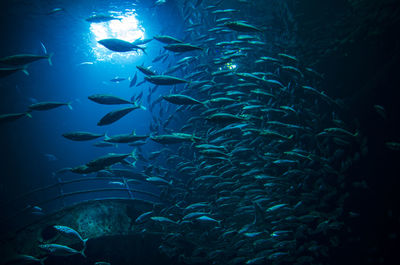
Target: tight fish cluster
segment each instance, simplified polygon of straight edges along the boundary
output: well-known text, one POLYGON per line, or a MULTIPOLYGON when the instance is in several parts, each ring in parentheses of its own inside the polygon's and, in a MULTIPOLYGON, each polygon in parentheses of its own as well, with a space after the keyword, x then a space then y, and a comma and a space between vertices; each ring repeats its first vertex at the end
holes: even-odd
MULTIPOLYGON (((94 94, 87 97, 96 104, 111 105, 127 104, 131 106, 109 112, 97 122, 98 127, 115 123, 137 109, 151 112, 153 116, 149 135, 124 134, 111 136, 80 131, 67 132, 62 135, 72 141, 86 141, 104 137, 96 146, 113 148, 117 144, 128 144, 138 149, 130 153, 110 153, 73 168, 62 169, 58 173, 68 171, 79 174, 96 173, 98 177, 107 176, 124 177, 136 182, 156 186, 160 192, 160 201, 154 203, 154 209, 135 217, 133 231, 159 232, 164 240, 158 250, 187 264, 328 264, 332 254, 342 241, 339 234, 345 230, 344 217, 350 215, 342 208, 347 196, 344 190, 347 171, 352 162, 365 152, 364 141, 342 102, 332 98, 319 87, 322 75, 269 41, 277 34, 269 32, 265 24, 259 24, 263 17, 249 17, 239 9, 231 8, 221 1, 183 1, 181 13, 185 24, 185 40, 167 35, 154 36, 155 40, 165 44, 161 53, 151 61, 163 65, 168 59, 174 62, 162 73, 158 73, 150 67, 136 66, 145 79, 137 85, 138 71, 130 81, 129 87, 137 87, 146 82, 154 85, 148 94, 146 107, 140 105, 144 91, 128 100, 111 95, 94 94), (158 86, 174 86, 173 91, 152 100, 158 86), (159 150, 149 153, 142 149, 148 137, 159 150)), ((147 51, 144 45, 152 39, 132 43, 116 39, 105 39, 98 42, 108 49, 116 52, 147 51)), ((58 226, 57 230, 74 235, 85 244, 82 252, 56 244, 40 246, 51 255, 65 256, 85 253, 86 243, 73 229, 58 226)), ((7 114, 0 117, 0 121, 9 122, 25 116, 34 110, 46 110, 70 104, 59 102, 41 102, 30 106, 26 113, 7 114)), ((111 16, 99 15, 86 20, 95 23, 119 19, 111 16)), ((2 76, 26 69, 22 67, 2 69, 2 76)), ((165 1, 157 1, 153 8, 165 5, 165 1)), ((386 143, 393 148, 398 148, 398 143, 386 143)), ((125 78, 114 78, 112 82, 120 82, 125 78)), ((251 6, 251 1, 238 1, 251 6)), ((47 55, 33 59, 51 58, 47 55)), ((124 185, 118 182, 108 183, 124 185)))

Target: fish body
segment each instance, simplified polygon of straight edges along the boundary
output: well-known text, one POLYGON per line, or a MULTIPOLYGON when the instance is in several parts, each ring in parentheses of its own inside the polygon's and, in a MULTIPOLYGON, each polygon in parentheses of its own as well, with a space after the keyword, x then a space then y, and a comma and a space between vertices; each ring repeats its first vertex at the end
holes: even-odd
POLYGON ((20 264, 20 265, 25 264, 40 264, 44 265, 44 261, 48 258, 47 257, 40 259, 37 258, 29 255, 20 254, 13 257, 5 263, 5 265, 20 264))
POLYGON ((43 244, 38 247, 45 251, 50 255, 55 256, 71 256, 76 254, 80 254, 85 257, 86 257, 83 251, 78 251, 67 246, 62 245, 58 244, 43 244))
POLYGON ((109 81, 118 83, 125 80, 126 80, 126 78, 118 77, 116 77, 112 79, 109 81))
POLYGON ((175 44, 170 44, 166 46, 164 46, 165 49, 170 51, 177 52, 185 52, 197 50, 203 50, 203 48, 187 43, 173 43, 175 44))
POLYGON ((50 15, 64 11, 65 11, 65 9, 61 7, 57 7, 59 8, 54 8, 48 12, 47 11, 46 15, 50 15))
POLYGON ((48 110, 56 108, 63 106, 67 106, 71 109, 72 109, 71 104, 69 101, 68 103, 62 102, 54 102, 48 101, 50 102, 41 102, 33 104, 29 106, 28 105, 29 110, 33 110, 40 111, 48 110))
POLYGON ((208 224, 215 224, 219 226, 221 222, 221 221, 215 219, 205 215, 201 215, 203 216, 200 216, 196 218, 195 219, 201 223, 208 224))
POLYGON ((165 100, 171 103, 179 105, 192 105, 201 104, 203 103, 191 97, 185 95, 177 94, 169 94, 171 95, 162 96, 165 100))
POLYGON ((0 77, 5 77, 10 75, 19 71, 22 71, 24 74, 29 75, 29 72, 27 70, 28 65, 24 65, 22 66, 14 67, 4 68, 0 68, 0 77))
POLYGON ((244 120, 245 119, 239 116, 227 113, 216 113, 211 115, 210 115, 205 119, 211 120, 209 121, 220 122, 235 122, 244 120))
POLYGON ((241 32, 262 32, 262 30, 256 27, 246 23, 238 21, 233 21, 231 22, 225 22, 224 25, 225 26, 233 30, 241 32))
POLYGON ((96 139, 103 136, 105 134, 96 134, 88 132, 78 131, 74 131, 76 132, 71 132, 62 134, 62 136, 70 140, 77 141, 86 141, 96 139))
POLYGON ((86 164, 87 167, 94 169, 103 169, 114 164, 118 163, 132 155, 133 154, 127 153, 129 154, 119 154, 111 153, 104 156, 102 156, 91 161, 86 164))
MULTIPOLYGON (((136 66, 137 69, 147 76, 151 76, 156 75, 156 73, 148 68, 149 67, 140 66, 136 66)), ((139 84, 138 85, 139 87, 139 84)))
POLYGON ((137 135, 134 133, 130 133, 132 134, 125 134, 115 135, 110 137, 106 135, 105 139, 104 140, 105 142, 114 143, 130 143, 141 140, 147 139, 149 137, 146 135, 137 135))
POLYGON ((154 39, 151 38, 149 39, 145 39, 141 40, 143 39, 138 39, 131 43, 134 45, 143 45, 148 43, 154 39))
POLYGON ((59 232, 62 234, 67 236, 73 238, 77 239, 82 242, 86 242, 77 231, 67 226, 57 225, 52 226, 59 232))
POLYGON ((110 38, 112 39, 103 39, 97 42, 99 43, 108 49, 112 51, 119 52, 127 52, 140 50, 145 51, 145 48, 131 43, 123 40, 118 39, 114 39, 110 38))
POLYGON ((157 185, 168 185, 172 184, 172 179, 171 181, 167 181, 166 179, 159 177, 150 177, 146 178, 146 181, 150 182, 157 185))
POLYGON ((29 113, 11 113, 7 114, 1 114, 0 117, 0 124, 2 123, 11 122, 21 118, 25 116, 32 117, 29 113))
POLYGON ((55 54, 52 53, 43 55, 29 54, 19 54, 0 58, 0 63, 7 64, 7 65, 20 66, 26 65, 31 63, 42 59, 46 59, 48 60, 50 65, 52 65, 51 58, 55 54))
POLYGON ((394 151, 400 151, 400 142, 386 142, 385 145, 388 149, 390 149, 394 151))
POLYGON ((165 35, 156 35, 158 36, 154 36, 153 38, 160 42, 167 44, 182 43, 183 43, 182 41, 173 37, 165 35))
POLYGON ((198 141, 202 139, 200 138, 190 134, 180 133, 172 133, 174 134, 166 135, 162 135, 152 136, 150 137, 152 140, 161 144, 175 144, 185 142, 189 142, 198 141))
POLYGON ((108 22, 114 20, 119 20, 121 21, 123 19, 115 17, 103 14, 95 14, 85 19, 87 22, 96 23, 108 22))
POLYGON ((130 82, 129 87, 132 87, 136 84, 137 80, 137 73, 136 71, 135 75, 130 82))
POLYGON ((99 142, 97 142, 93 144, 93 146, 100 147, 116 147, 116 145, 112 143, 101 141, 99 142))
POLYGON ((138 108, 139 108, 139 106, 135 106, 133 107, 129 107, 112 111, 108 113, 104 116, 101 119, 97 124, 99 126, 108 125, 113 123, 120 119, 132 111, 138 108))
POLYGON ((178 84, 187 83, 189 82, 183 79, 171 76, 165 75, 153 75, 151 76, 146 76, 145 79, 146 80, 154 84, 159 85, 173 85, 178 84))
POLYGON ((151 211, 147 212, 146 212, 140 215, 135 219, 135 223, 139 224, 143 224, 144 223, 150 219, 151 214, 153 214, 153 212, 151 211))
POLYGON ((112 95, 100 94, 96 94, 89 96, 88 99, 99 104, 108 105, 130 104, 135 104, 135 103, 112 95))

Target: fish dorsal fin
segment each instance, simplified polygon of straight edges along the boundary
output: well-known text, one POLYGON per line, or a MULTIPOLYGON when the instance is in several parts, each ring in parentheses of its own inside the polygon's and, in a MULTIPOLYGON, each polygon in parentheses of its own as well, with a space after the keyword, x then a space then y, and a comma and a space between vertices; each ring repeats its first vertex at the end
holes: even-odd
POLYGON ((131 134, 134 135, 136 135, 135 129, 134 129, 131 134))

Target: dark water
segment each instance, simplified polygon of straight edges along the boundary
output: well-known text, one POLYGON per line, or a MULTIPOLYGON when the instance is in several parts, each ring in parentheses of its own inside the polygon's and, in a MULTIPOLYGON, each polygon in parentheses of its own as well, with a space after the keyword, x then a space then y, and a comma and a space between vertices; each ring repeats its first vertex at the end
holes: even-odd
MULTIPOLYGON (((56 173, 59 169, 76 167, 108 153, 129 154, 134 148, 125 144, 103 148, 92 146, 97 140, 82 142, 70 141, 61 135, 66 132, 81 131, 111 135, 135 132, 139 135, 158 135, 182 132, 201 137, 203 143, 212 143, 211 133, 227 125, 206 121, 202 107, 180 107, 161 100, 153 104, 161 95, 184 94, 203 101, 227 96, 228 90, 246 92, 236 103, 245 102, 247 106, 259 104, 260 97, 248 94, 250 89, 237 89, 238 77, 211 75, 218 70, 229 70, 228 63, 217 65, 215 60, 225 56, 224 52, 232 50, 243 56, 226 61, 236 66, 232 73, 273 73, 289 90, 263 102, 264 107, 293 107, 298 113, 292 117, 290 109, 284 117, 232 108, 230 114, 252 114, 263 119, 250 118, 252 129, 272 129, 266 122, 271 120, 313 127, 312 137, 302 130, 292 132, 295 137, 280 144, 264 139, 252 144, 257 135, 222 134, 229 138, 220 144, 232 151, 239 147, 252 149, 242 154, 231 154, 226 161, 219 164, 209 156, 200 153, 194 142, 166 145, 147 139, 145 144, 137 148, 138 159, 135 167, 118 164, 112 167, 150 176, 163 177, 177 188, 147 183, 130 186, 135 189, 155 193, 155 198, 138 193, 131 195, 159 203, 162 210, 177 204, 179 208, 198 202, 209 201, 213 218, 226 220, 220 229, 209 227, 172 228, 169 232, 178 234, 188 241, 194 236, 201 239, 196 251, 183 250, 176 241, 150 241, 148 250, 174 249, 172 260, 183 255, 187 264, 204 264, 208 261, 217 264, 331 264, 392 264, 398 242, 399 206, 396 200, 399 186, 399 148, 387 148, 386 142, 399 142, 399 44, 397 35, 399 6, 396 1, 300 1, 177 1, 169 0, 160 5, 143 1, 2 1, 0 7, 1 57, 24 53, 42 54, 41 42, 53 53, 52 66, 44 59, 28 65, 29 77, 20 71, 0 79, 0 114, 25 112, 30 104, 43 101, 71 102, 72 110, 65 106, 46 111, 31 111, 32 116, 1 124, 0 192, 4 227, 13 229, 35 218, 26 213, 15 220, 8 217, 29 205, 38 205, 48 214, 73 203, 90 199, 131 196, 124 191, 110 191, 80 194, 42 205, 38 204, 60 195, 59 185, 9 203, 22 194, 45 186, 86 177, 96 177, 105 172, 86 174, 56 173), (203 175, 223 175, 218 170, 204 171, 205 165, 232 166, 232 175, 220 177, 219 182, 234 180, 236 188, 260 182, 238 177, 255 168, 266 174, 280 176, 296 166, 274 167, 266 157, 272 155, 282 159, 289 159, 284 153, 294 148, 302 149, 326 159, 328 168, 316 161, 308 162, 297 157, 300 170, 312 169, 321 174, 314 177, 304 174, 287 182, 285 187, 269 193, 267 187, 263 196, 271 201, 263 210, 280 203, 288 204, 292 212, 277 212, 266 218, 266 223, 248 232, 264 231, 267 238, 275 230, 298 231, 287 238, 277 240, 291 245, 266 252, 264 261, 251 261, 262 254, 252 241, 236 237, 221 239, 221 234, 242 229, 245 224, 253 223, 254 197, 247 197, 230 189, 216 189, 192 180, 203 175), (158 35, 169 35, 203 48, 203 50, 178 54, 168 51, 166 61, 152 62, 164 49, 165 44, 154 40, 145 45, 147 54, 131 52, 118 55, 97 44, 95 35, 86 19, 97 12, 122 16, 133 11, 146 39, 158 35), (136 98, 143 92, 140 102, 147 110, 136 109, 111 125, 97 126, 97 122, 107 113, 126 105, 98 105, 87 98, 94 94, 109 94, 126 99, 136 98), (170 75, 189 80, 189 84, 157 87, 148 82, 129 88, 130 79, 137 75, 136 85, 144 79, 144 75, 136 69, 137 65, 151 66, 160 75, 186 56, 194 56, 193 61, 170 75), (359 135, 355 138, 338 137, 351 143, 337 146, 329 140, 319 142, 323 147, 317 146, 314 136, 329 127, 340 127, 359 135), (236 221, 218 206, 217 199, 237 195, 243 198, 236 206, 251 207, 246 218, 239 214, 236 221), (217 26, 219 18, 228 18, 232 21, 242 20, 262 30, 257 32, 216 31, 208 31, 217 26), (304 78, 283 71, 280 65, 256 62, 261 56, 269 56, 303 71, 304 78), (220 42, 237 40, 238 35, 255 36, 261 44, 216 45, 220 42), (329 95, 333 103, 298 90, 305 84, 329 95), (314 213, 319 218, 309 222, 297 221, 289 225, 278 221, 290 217, 299 217, 314 213), (190 88, 194 82, 204 80, 213 87, 210 91, 190 88), (314 232, 325 219, 332 225, 326 232, 314 232), (212 14, 214 10, 236 9, 222 14, 212 14), (299 212, 294 205, 309 200, 299 212), (109 81, 116 77, 130 78, 117 83, 109 81), (295 56, 297 61, 282 57, 279 53, 295 56), (181 170, 181 163, 189 163, 188 171, 181 170), (305 74, 307 66, 319 74, 305 74), (195 71, 204 71, 197 76, 186 78, 195 71), (375 105, 383 106, 384 114, 376 110, 375 105), (282 257, 274 258, 269 255, 282 252, 282 257), (300 236, 299 227, 309 231, 300 236), (152 159, 152 152, 163 151, 152 159), (49 14, 55 7, 63 10, 49 14), (244 257, 243 261, 233 262, 237 257, 244 257), (221 251, 210 255, 211 249, 221 251), (200 122, 189 119, 199 117, 200 122), (277 222, 279 229, 272 229, 277 222), (181 128, 189 123, 188 129, 181 128)), ((64 186, 63 192, 122 187, 106 180, 72 183, 64 186)), ((155 210, 154 216, 168 217, 175 221, 181 220, 184 214, 171 211, 155 210)), ((92 261, 106 243, 91 244, 92 261)), ((124 264, 114 253, 108 261, 112 264, 124 264)), ((223 105, 208 103, 219 112, 226 110, 223 105)), ((267 241, 264 249, 274 249, 267 241)), ((279 129, 279 133, 288 134, 287 130, 279 129)), ((97 24, 107 27, 111 22, 97 24)))

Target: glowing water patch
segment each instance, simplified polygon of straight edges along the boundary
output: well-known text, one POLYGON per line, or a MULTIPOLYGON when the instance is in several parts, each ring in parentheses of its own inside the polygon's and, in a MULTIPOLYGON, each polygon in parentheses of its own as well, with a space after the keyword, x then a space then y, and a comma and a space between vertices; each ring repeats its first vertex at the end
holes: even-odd
POLYGON ((218 68, 220 71, 230 69, 228 70, 233 70, 237 68, 237 65, 234 64, 230 62, 227 63, 223 66, 225 67, 218 67, 218 68))
POLYGON ((93 43, 93 47, 92 51, 98 60, 110 60, 114 58, 120 59, 134 57, 142 54, 142 51, 136 51, 120 53, 114 52, 109 50, 97 42, 102 39, 114 38, 132 42, 138 39, 143 39, 145 30, 139 24, 134 12, 129 12, 122 15, 115 16, 122 19, 118 20, 112 20, 108 22, 96 23, 91 23, 90 30, 94 36, 95 42, 93 43))
POLYGON ((226 67, 231 70, 237 69, 236 68, 237 66, 236 65, 229 62, 227 64, 226 62, 226 67))

